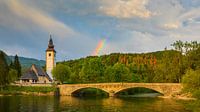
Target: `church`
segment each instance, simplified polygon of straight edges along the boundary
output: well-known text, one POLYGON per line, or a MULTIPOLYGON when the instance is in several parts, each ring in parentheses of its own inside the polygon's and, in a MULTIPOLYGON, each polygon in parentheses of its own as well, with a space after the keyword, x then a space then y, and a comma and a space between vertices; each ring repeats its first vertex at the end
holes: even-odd
POLYGON ((53 77, 51 72, 52 70, 56 65, 55 59, 56 57, 56 52, 54 48, 53 40, 52 39, 50 35, 50 38, 47 49, 46 50, 46 72, 40 67, 37 66, 33 64, 20 78, 20 83, 23 84, 29 84, 40 83, 38 84, 52 83, 53 81, 53 77))

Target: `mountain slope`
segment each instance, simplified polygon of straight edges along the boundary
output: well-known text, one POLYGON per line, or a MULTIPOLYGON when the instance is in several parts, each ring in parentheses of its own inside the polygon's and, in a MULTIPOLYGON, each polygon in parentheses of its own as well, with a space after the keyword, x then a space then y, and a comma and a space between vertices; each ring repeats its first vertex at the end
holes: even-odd
POLYGON ((0 50, 1 53, 2 51, 6 59, 8 64, 11 63, 11 59, 9 57, 4 51, 0 50))
MULTIPOLYGON (((25 68, 29 67, 33 64, 34 64, 41 67, 42 67, 43 65, 44 67, 46 62, 43 60, 39 60, 31 58, 21 57, 19 57, 19 60, 23 68, 24 66, 25 68)), ((14 61, 14 57, 16 56, 7 56, 13 61, 14 61)))

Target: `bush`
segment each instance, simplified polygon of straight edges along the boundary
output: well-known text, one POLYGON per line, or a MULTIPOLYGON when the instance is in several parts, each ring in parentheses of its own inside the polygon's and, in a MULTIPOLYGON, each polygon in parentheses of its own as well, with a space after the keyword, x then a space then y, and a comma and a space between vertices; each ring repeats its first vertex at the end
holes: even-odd
POLYGON ((189 69, 183 77, 183 80, 182 80, 184 87, 184 91, 189 92, 191 92, 192 93, 194 97, 200 98, 200 70, 196 70, 196 71, 191 69, 190 70, 189 69))

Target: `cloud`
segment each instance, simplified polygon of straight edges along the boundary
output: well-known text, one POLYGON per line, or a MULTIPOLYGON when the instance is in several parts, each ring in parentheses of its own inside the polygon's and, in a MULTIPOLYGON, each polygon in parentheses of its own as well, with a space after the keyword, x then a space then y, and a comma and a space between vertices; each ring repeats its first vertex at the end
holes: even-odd
POLYGON ((0 48, 5 50, 12 54, 20 53, 20 55, 40 58, 45 59, 44 50, 46 49, 49 36, 49 33, 52 33, 56 49, 58 54, 57 56, 58 60, 71 59, 83 57, 91 54, 91 52, 95 49, 98 42, 103 37, 108 37, 105 46, 101 52, 101 54, 106 54, 114 52, 143 52, 159 50, 163 50, 164 47, 169 46, 173 41, 180 40, 186 41, 195 40, 200 40, 199 33, 200 25, 200 6, 195 4, 200 4, 198 0, 194 1, 182 0, 84 0, 84 2, 81 0, 35 0, 0 0, 0 48))
POLYGON ((16 55, 16 54, 23 57, 24 56, 31 57, 35 57, 36 58, 37 57, 39 59, 43 59, 42 55, 41 57, 40 55, 39 58, 37 54, 39 54, 37 50, 34 50, 34 54, 31 52, 33 51, 28 48, 26 48, 22 46, 17 45, 13 45, 11 46, 1 47, 0 51, 1 50, 6 51, 6 54, 9 55, 16 55), (22 55, 25 54, 27 55, 22 55))
POLYGON ((111 16, 119 18, 130 18, 135 17, 144 18, 148 18, 152 16, 152 12, 149 11, 146 7, 147 3, 148 5, 148 0, 102 0, 102 6, 100 7, 100 11, 105 14, 109 16, 111 16))
POLYGON ((123 39, 114 40, 106 42, 105 47, 101 53, 103 54, 108 53, 116 52, 127 53, 133 53, 137 52, 137 53, 153 51, 162 50, 167 46, 169 47, 170 43, 172 42, 170 37, 166 36, 164 36, 158 39, 156 36, 146 32, 145 33, 136 31, 131 31, 129 32, 125 32, 127 33, 126 35, 122 35, 123 39))
MULTIPOLYGON (((31 24, 36 25, 43 30, 47 32, 52 33, 58 36, 59 37, 63 37, 67 35, 73 35, 77 33, 72 29, 60 21, 59 21, 45 13, 46 12, 43 12, 34 8, 32 8, 29 6, 27 6, 23 3, 18 0, 9 0, 5 2, 8 7, 12 12, 23 20, 23 19, 30 22, 27 23, 31 24)), ((26 25, 26 28, 32 28, 28 25, 26 25)), ((23 26, 25 26, 24 24, 23 26)), ((23 25, 23 22, 22 23, 23 25)))
POLYGON ((52 13, 43 10, 39 8, 35 7, 35 5, 30 5, 30 1, 8 0, 0 0, 0 35, 1 33, 0 42, 0 49, 4 50, 9 54, 15 55, 16 54, 31 57, 37 58, 44 59, 44 50, 46 49, 49 36, 49 32, 53 35, 53 39, 55 43, 56 49, 58 52, 58 60, 65 58, 70 58, 81 57, 87 55, 91 50, 93 44, 94 39, 82 33, 76 31, 72 28, 62 21, 58 20, 52 13))
POLYGON ((176 23, 168 23, 164 24, 164 26, 163 27, 167 29, 178 29, 180 27, 180 23, 178 22, 174 22, 176 23))

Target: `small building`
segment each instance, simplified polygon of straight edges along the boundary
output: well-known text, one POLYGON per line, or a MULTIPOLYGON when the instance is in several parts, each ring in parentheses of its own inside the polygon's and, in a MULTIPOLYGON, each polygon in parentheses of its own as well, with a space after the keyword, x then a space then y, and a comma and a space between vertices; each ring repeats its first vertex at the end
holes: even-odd
POLYGON ((52 80, 46 72, 41 68, 33 64, 29 70, 23 74, 20 78, 20 83, 24 84, 28 83, 32 84, 33 83, 44 83, 42 84, 48 83, 52 83, 52 80))

